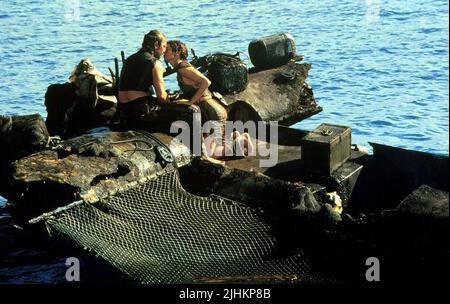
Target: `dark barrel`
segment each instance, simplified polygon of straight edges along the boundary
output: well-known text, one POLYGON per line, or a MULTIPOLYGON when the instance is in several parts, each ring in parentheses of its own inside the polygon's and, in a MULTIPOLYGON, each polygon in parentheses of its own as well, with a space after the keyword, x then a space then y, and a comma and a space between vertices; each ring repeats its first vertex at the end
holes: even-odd
POLYGON ((279 33, 281 34, 272 35, 251 41, 248 48, 250 59, 254 66, 259 69, 276 67, 285 64, 296 55, 296 47, 294 39, 292 35, 288 33, 279 33))

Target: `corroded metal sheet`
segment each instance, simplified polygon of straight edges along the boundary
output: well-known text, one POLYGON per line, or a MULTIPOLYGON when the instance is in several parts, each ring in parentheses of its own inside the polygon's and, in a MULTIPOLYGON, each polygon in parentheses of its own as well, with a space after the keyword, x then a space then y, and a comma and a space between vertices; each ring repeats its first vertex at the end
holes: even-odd
POLYGON ((249 80, 247 88, 241 92, 224 96, 225 99, 229 105, 229 116, 231 120, 250 121, 277 121, 281 124, 286 125, 290 125, 307 118, 322 111, 321 107, 316 104, 311 87, 305 81, 308 75, 311 65, 306 63, 300 64, 291 62, 283 66, 277 68, 251 73, 249 75, 249 80))

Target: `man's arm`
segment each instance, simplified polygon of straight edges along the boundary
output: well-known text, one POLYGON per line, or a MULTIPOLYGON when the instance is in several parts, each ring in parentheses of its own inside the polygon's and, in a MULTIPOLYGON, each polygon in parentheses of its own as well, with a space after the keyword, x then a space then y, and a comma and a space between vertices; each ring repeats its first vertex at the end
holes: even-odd
POLYGON ((160 61, 156 61, 155 65, 152 72, 153 78, 153 84, 158 101, 158 102, 163 103, 168 102, 169 100, 167 92, 165 90, 164 82, 163 77, 164 69, 161 62, 160 61))

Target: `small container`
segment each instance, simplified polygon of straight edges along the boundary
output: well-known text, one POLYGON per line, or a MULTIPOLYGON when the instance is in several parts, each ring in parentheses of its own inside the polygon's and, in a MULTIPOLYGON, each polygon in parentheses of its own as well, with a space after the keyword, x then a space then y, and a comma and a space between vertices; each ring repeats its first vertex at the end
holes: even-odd
POLYGON ((280 66, 285 64, 296 55, 296 47, 294 39, 292 35, 288 33, 282 33, 269 36, 263 38, 251 41, 248 48, 250 59, 253 65, 258 69, 271 68, 280 66))
POLYGON ((351 154, 351 127, 329 124, 323 123, 302 139, 301 150, 302 148, 302 159, 304 163, 304 170, 311 173, 315 173, 324 176, 330 176, 332 172, 339 168, 344 162, 348 160, 351 154))

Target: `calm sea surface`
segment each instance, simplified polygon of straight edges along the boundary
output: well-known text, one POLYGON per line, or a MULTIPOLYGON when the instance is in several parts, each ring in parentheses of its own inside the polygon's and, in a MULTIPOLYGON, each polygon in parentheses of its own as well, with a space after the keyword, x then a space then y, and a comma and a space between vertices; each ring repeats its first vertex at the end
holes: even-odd
MULTIPOLYGON (((445 155, 449 154, 449 5, 447 0, 420 1, 378 0, 341 0, 305 1, 292 0, 256 1, 193 1, 189 0, 165 1, 95 1, 91 0, 21 1, 3 0, 0 9, 0 113, 9 115, 39 113, 45 117, 44 95, 49 84, 66 82, 73 67, 83 58, 89 57, 101 72, 107 73, 122 49, 128 55, 137 50, 145 33, 154 28, 162 30, 171 39, 183 40, 200 55, 217 51, 234 53, 240 51, 244 60, 250 64, 247 54, 248 43, 256 38, 281 32, 291 32, 295 38, 299 54, 305 55, 305 61, 313 65, 308 81, 312 85, 317 101, 325 109, 322 113, 295 125, 302 129, 312 129, 324 121, 352 126, 354 143, 365 145, 369 141, 445 155)), ((168 78, 168 88, 176 89, 174 78, 168 78)), ((5 201, 0 197, 0 207, 5 201)))
MULTIPOLYGON (((278 1, 196 1, 187 0, 167 1, 90 1, 86 0, 32 1, 18 1, 4 0, 0 9, 0 114, 24 114, 36 112, 45 117, 44 96, 48 84, 65 82, 74 66, 81 58, 89 57, 101 72, 108 73, 108 67, 113 67, 113 57, 119 57, 122 49, 129 55, 137 49, 145 33, 154 28, 160 28, 169 38, 183 40, 200 55, 216 51, 233 52, 240 51, 247 62, 247 46, 252 39, 280 32, 291 32, 296 40, 298 53, 305 55, 305 61, 313 64, 309 79, 319 103, 324 108, 324 112, 295 126, 310 130, 322 122, 350 125, 353 129, 353 142, 365 145, 372 141, 418 150, 448 155, 449 147, 448 133, 449 129, 449 9, 447 0, 421 1, 370 0, 278 1)), ((169 87, 176 88, 173 79, 169 79, 169 87)))

